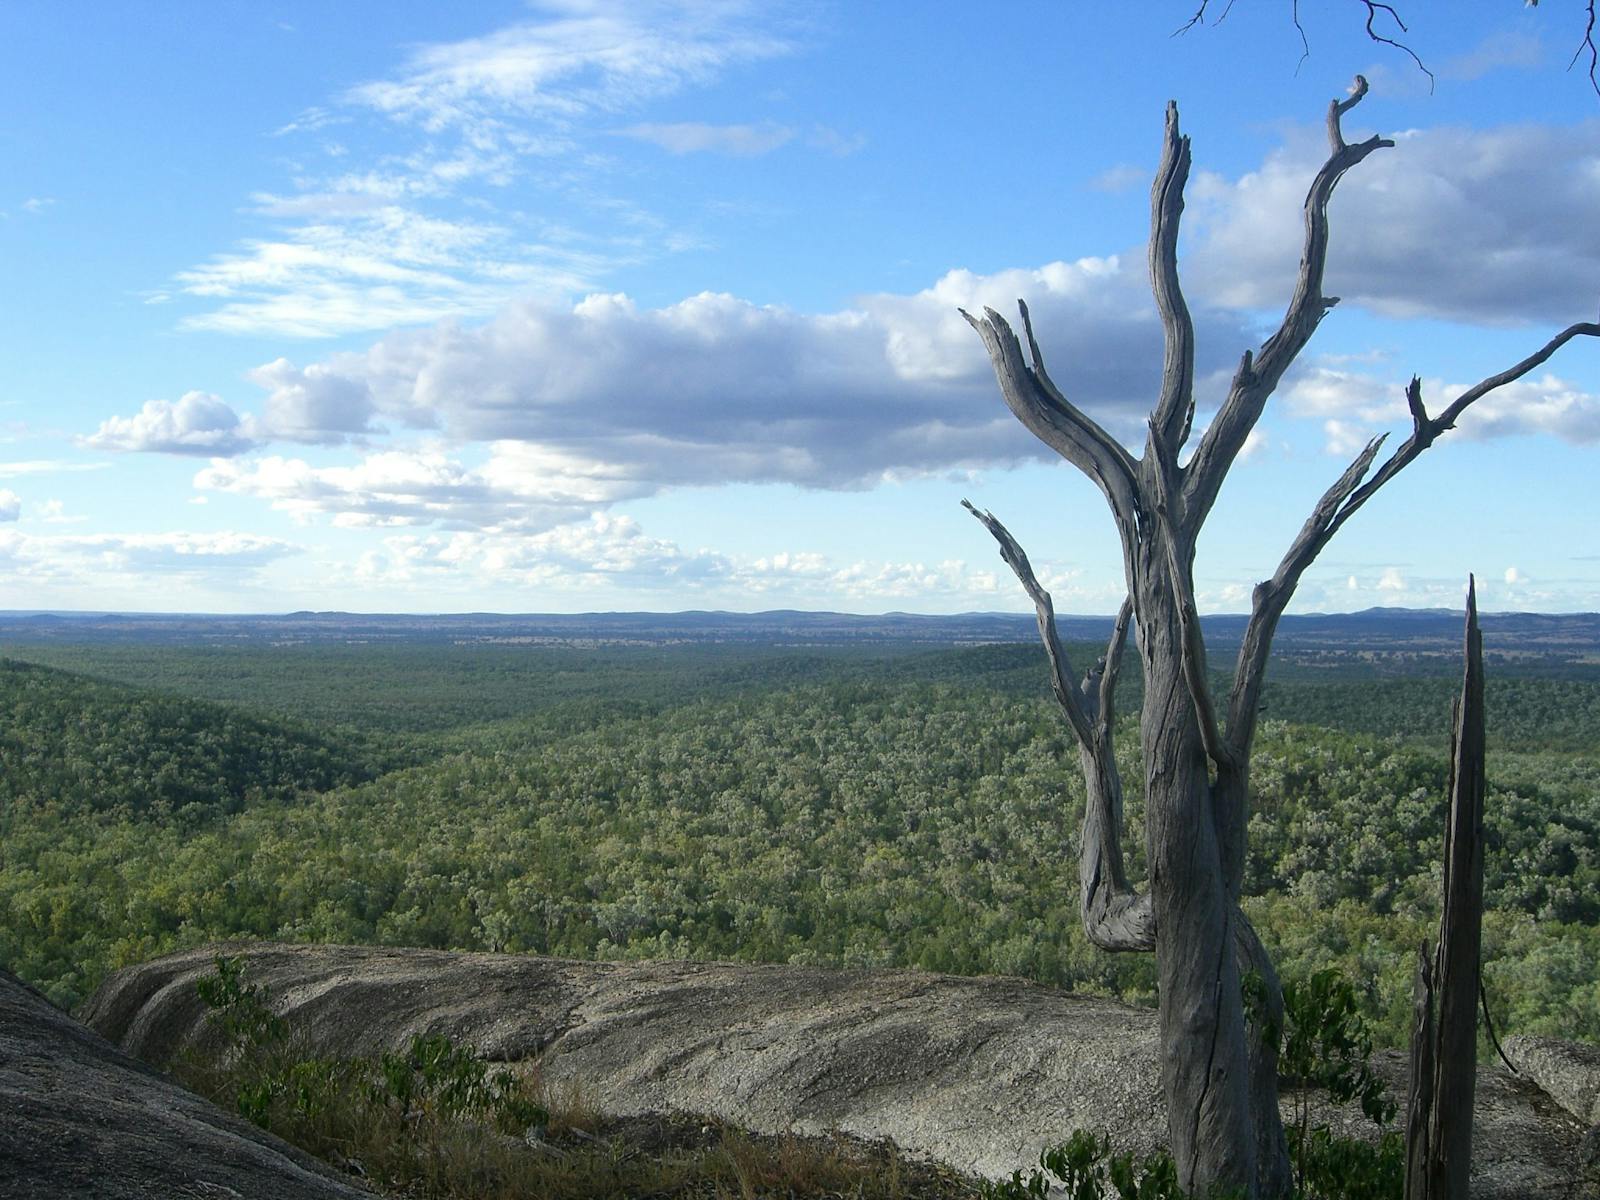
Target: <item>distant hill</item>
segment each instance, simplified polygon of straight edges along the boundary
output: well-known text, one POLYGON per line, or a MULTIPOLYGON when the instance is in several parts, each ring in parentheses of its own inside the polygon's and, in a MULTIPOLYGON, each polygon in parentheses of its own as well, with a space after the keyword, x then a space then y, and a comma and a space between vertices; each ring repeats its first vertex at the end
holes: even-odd
MULTIPOLYGON (((420 615, 304 611, 279 615, 129 614, 46 612, 0 612, 0 644, 85 643, 273 644, 406 642, 568 645, 766 644, 799 646, 885 644, 960 645, 1033 641, 1038 634, 1032 614, 984 612, 940 616, 895 612, 876 615, 776 610, 757 613, 694 611, 670 613, 499 614, 483 613, 420 615)), ((1375 608, 1356 613, 1291 615, 1283 618, 1275 643, 1279 651, 1348 653, 1365 651, 1427 655, 1457 652, 1463 616, 1444 609, 1375 608)), ((1501 613, 1481 617, 1489 655, 1545 656, 1600 662, 1600 613, 1559 614, 1501 613)), ((1109 635, 1112 617, 1062 615, 1057 622, 1067 640, 1098 641, 1109 635)), ((1207 637, 1218 648, 1238 643, 1248 619, 1242 614, 1203 617, 1207 637)))

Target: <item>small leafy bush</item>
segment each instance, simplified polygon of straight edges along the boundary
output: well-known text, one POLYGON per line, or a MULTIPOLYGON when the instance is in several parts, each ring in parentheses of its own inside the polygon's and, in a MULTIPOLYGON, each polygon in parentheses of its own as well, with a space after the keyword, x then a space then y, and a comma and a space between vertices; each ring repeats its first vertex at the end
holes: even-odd
POLYGON ((415 1037, 405 1052, 369 1057, 334 1058, 313 1056, 282 1018, 273 1013, 266 990, 246 981, 241 961, 219 956, 215 974, 198 981, 197 988, 225 1042, 212 1062, 190 1061, 179 1068, 189 1084, 220 1102, 232 1104, 242 1116, 313 1153, 394 1187, 434 1195, 457 1194, 444 1180, 459 1176, 458 1160, 483 1161, 492 1157, 484 1148, 503 1153, 505 1143, 541 1133, 552 1121, 530 1081, 507 1069, 494 1067, 472 1051, 436 1034, 415 1037))
POLYGON ((1392 1122, 1397 1108, 1382 1080, 1371 1071, 1372 1036, 1362 1013, 1362 1004, 1354 986, 1334 969, 1316 972, 1304 981, 1284 983, 1285 1035, 1279 1048, 1279 1075, 1288 1081, 1294 1100, 1295 1121, 1286 1130, 1297 1190, 1307 1200, 1401 1200, 1404 1177, 1404 1142, 1400 1132, 1382 1132, 1376 1147, 1358 1139, 1337 1136, 1324 1121, 1313 1125, 1319 1091, 1333 1104, 1357 1103, 1363 1116, 1381 1129, 1392 1122))
POLYGON ((1040 1169, 1032 1171, 1025 1179, 1018 1170, 1009 1179, 983 1186, 983 1200, 1047 1200, 1054 1190, 1061 1190, 1069 1200, 1100 1200, 1114 1195, 1118 1200, 1183 1200, 1184 1194, 1178 1186, 1176 1166, 1169 1152, 1158 1151, 1137 1162, 1131 1153, 1113 1153, 1109 1139, 1101 1140, 1087 1130, 1077 1130, 1066 1141, 1040 1153, 1040 1169))

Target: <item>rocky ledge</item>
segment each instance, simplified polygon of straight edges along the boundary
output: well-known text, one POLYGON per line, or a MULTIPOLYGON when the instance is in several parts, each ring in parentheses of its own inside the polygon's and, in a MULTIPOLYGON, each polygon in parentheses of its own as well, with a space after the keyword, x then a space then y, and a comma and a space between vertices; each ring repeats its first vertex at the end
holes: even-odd
MULTIPOLYGON (((158 1063, 210 1036, 194 984, 223 952, 246 959, 248 973, 319 1053, 344 1056, 404 1047, 416 1034, 441 1033, 504 1062, 537 1062, 547 1085, 577 1088, 598 1110, 617 1115, 674 1110, 712 1114, 758 1131, 843 1132, 892 1139, 908 1151, 993 1177, 1033 1164, 1040 1149, 1079 1127, 1108 1132, 1119 1145, 1143 1152, 1161 1143, 1165 1128, 1153 1012, 1010 979, 719 963, 596 963, 534 957, 358 947, 258 944, 203 948, 119 971, 85 1005, 84 1020, 131 1054, 158 1063)), ((1480 1069, 1472 1194, 1481 1200, 1542 1200, 1594 1194, 1581 1157, 1589 1113, 1570 1112, 1532 1081, 1497 1066, 1480 1069)), ((1404 1096, 1404 1057, 1390 1052, 1376 1063, 1398 1098, 1404 1096)), ((1564 1043, 1541 1046, 1553 1060, 1564 1043)))
POLYGON ((372 1200, 311 1158, 177 1086, 56 1009, 12 974, 0 969, 0 1196, 47 1200, 93 1196, 107 1200, 372 1200))

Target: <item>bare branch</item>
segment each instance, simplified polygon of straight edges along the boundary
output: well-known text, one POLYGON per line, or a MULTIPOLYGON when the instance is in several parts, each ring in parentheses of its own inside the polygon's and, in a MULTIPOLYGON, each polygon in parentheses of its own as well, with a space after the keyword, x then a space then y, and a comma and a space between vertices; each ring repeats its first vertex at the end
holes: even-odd
POLYGON ((1124 655, 1128 631, 1133 611, 1133 602, 1130 596, 1125 598, 1116 617, 1105 660, 1105 665, 1099 681, 1097 704, 1097 734, 1104 739, 1109 740, 1113 724, 1115 691, 1124 655))
POLYGON ((1134 463, 1129 453, 1096 422, 1067 400, 1045 373, 1025 303, 1019 305, 1033 356, 1033 367, 1024 361, 1019 341, 1007 321, 988 307, 982 320, 960 309, 961 314, 983 339, 1008 407, 1034 435, 1091 478, 1106 496, 1120 527, 1125 520, 1131 529, 1134 509, 1134 463))
POLYGON ((1385 438, 1380 436, 1370 442, 1320 499, 1271 578, 1254 588, 1251 616, 1241 643, 1229 703, 1227 740, 1237 761, 1246 761, 1253 739, 1266 663, 1277 624, 1302 575, 1332 535, 1340 509, 1367 474, 1385 438))
POLYGON ((1232 749, 1241 756, 1249 753, 1266 661, 1275 628, 1304 571, 1343 524, 1385 484, 1419 456, 1478 399, 1534 370, 1576 336, 1600 337, 1600 323, 1577 323, 1560 332, 1532 355, 1461 393, 1438 417, 1429 417, 1422 399, 1420 380, 1413 378, 1405 396, 1413 424, 1412 434, 1370 478, 1366 478, 1384 439, 1374 439, 1324 495, 1284 557, 1272 579, 1256 586, 1251 617, 1239 653, 1230 702, 1227 736, 1232 749))
POLYGON ((1295 72, 1297 76, 1300 69, 1309 57, 1311 52, 1310 43, 1300 17, 1299 6, 1299 0, 1293 0, 1291 7, 1291 15, 1293 24, 1302 44, 1302 53, 1296 64, 1295 72))
POLYGON ((1177 251, 1184 192, 1191 165, 1190 140, 1180 134, 1177 105, 1168 102, 1162 158, 1151 192, 1151 232, 1148 255, 1151 284, 1165 334, 1165 353, 1160 397, 1153 411, 1152 434, 1166 440, 1175 456, 1182 447, 1175 439, 1193 410, 1194 325, 1180 286, 1177 251))
POLYGON ((992 533, 1003 557, 1035 604, 1039 628, 1050 665, 1052 689, 1078 739, 1087 790, 1079 869, 1081 910, 1085 931, 1093 943, 1107 950, 1153 950, 1155 929, 1150 897, 1135 892, 1127 882, 1121 846, 1122 802, 1121 785, 1112 742, 1112 697, 1132 609, 1131 600, 1124 600, 1108 649, 1092 715, 1082 689, 1073 681, 1072 670, 1057 630, 1051 597, 1038 581, 1023 550, 999 519, 964 500, 963 505, 992 533))
POLYGON ((1600 337, 1600 322, 1583 322, 1571 325, 1556 335, 1537 351, 1506 370, 1487 378, 1463 392, 1436 418, 1428 418, 1421 399, 1420 381, 1414 378, 1407 390, 1407 401, 1413 417, 1414 429, 1412 435, 1379 469, 1368 482, 1353 492, 1334 518, 1329 529, 1330 536, 1379 489, 1425 450, 1444 432, 1454 427, 1457 420, 1471 404, 1501 387, 1518 380, 1545 362, 1566 343, 1579 336, 1600 337))
POLYGON ((1176 37, 1186 33, 1197 25, 1202 24, 1209 4, 1209 0, 1200 0, 1197 10, 1184 25, 1177 29, 1171 36, 1176 37))
POLYGON ((1600 97, 1600 48, 1596 47, 1595 32, 1597 24, 1597 0, 1588 0, 1586 7, 1586 23, 1583 38, 1569 62, 1569 71, 1587 49, 1589 55, 1588 76, 1592 87, 1600 97))
POLYGON ((1052 689, 1081 745, 1087 748, 1094 746, 1094 732, 1082 692, 1074 679, 1072 668, 1058 634, 1051 596, 1038 581, 1023 550, 1003 524, 989 512, 980 510, 964 499, 962 505, 986 527, 999 545, 1001 556, 1011 568, 1035 605, 1038 625, 1050 665, 1052 689))
POLYGON ((1367 80, 1358 74, 1349 98, 1332 102, 1327 115, 1330 154, 1310 186, 1304 206, 1305 236, 1296 288, 1279 329, 1264 343, 1253 359, 1247 356, 1236 374, 1226 400, 1203 437, 1186 470, 1181 508, 1188 533, 1196 535, 1210 510, 1223 481, 1283 375, 1311 337, 1326 312, 1338 302, 1322 293, 1329 229, 1326 208, 1342 175, 1379 148, 1394 146, 1393 141, 1376 135, 1355 145, 1345 142, 1341 125, 1342 117, 1368 94, 1367 80))
POLYGON ((1365 30, 1372 41, 1398 49, 1405 53, 1430 80, 1430 94, 1436 83, 1435 77, 1411 47, 1399 41, 1379 34, 1374 26, 1380 12, 1388 15, 1402 33, 1408 33, 1408 28, 1393 7, 1385 3, 1376 3, 1371 0, 1362 0, 1367 10, 1365 30))

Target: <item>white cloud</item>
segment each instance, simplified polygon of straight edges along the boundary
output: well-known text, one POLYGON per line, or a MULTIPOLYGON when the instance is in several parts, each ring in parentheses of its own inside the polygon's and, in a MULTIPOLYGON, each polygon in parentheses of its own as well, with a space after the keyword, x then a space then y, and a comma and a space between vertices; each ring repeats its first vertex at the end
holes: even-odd
POLYGON ((1376 585, 1378 590, 1388 592, 1402 592, 1407 590, 1408 586, 1407 580, 1401 571, 1395 567, 1389 567, 1384 569, 1376 585))
POLYGON ((1248 462, 1259 458, 1265 451, 1270 444, 1270 439, 1259 427, 1250 431, 1241 447, 1237 456, 1237 462, 1248 462))
POLYGON ((1528 577, 1515 566, 1509 566, 1504 573, 1504 580, 1507 585, 1516 585, 1529 582, 1528 577))
POLYGON ((778 56, 790 49, 785 41, 745 25, 745 4, 656 3, 600 4, 577 2, 546 6, 553 18, 519 23, 485 36, 419 48, 396 76, 351 88, 344 98, 347 104, 363 106, 434 132, 462 127, 483 137, 495 135, 507 114, 533 115, 565 122, 587 113, 618 111, 708 80, 730 65, 778 56))
POLYGON ((466 219, 450 220, 428 217, 396 204, 369 209, 352 208, 339 219, 331 211, 315 222, 291 228, 281 240, 258 240, 177 274, 178 289, 189 296, 217 302, 214 308, 182 318, 180 327, 234 333, 265 333, 312 338, 423 323, 449 316, 485 315, 517 291, 557 295, 583 289, 595 264, 578 251, 535 243, 528 246, 499 226, 466 219))
POLYGON ((589 597, 603 596, 610 590, 635 592, 671 588, 675 595, 698 594, 719 602, 728 598, 782 596, 785 603, 857 603, 869 608, 900 600, 943 609, 1017 607, 1009 575, 1003 584, 993 570, 971 568, 958 559, 936 562, 860 561, 838 564, 813 551, 784 551, 745 559, 706 549, 687 550, 670 541, 650 536, 628 517, 597 514, 587 520, 540 533, 462 531, 453 533, 397 534, 385 538, 381 548, 364 554, 354 570, 362 587, 420 588, 478 594, 509 586, 535 588, 544 593, 573 592, 589 597))
POLYGON ((0 561, 7 580, 56 591, 69 601, 92 590, 103 593, 125 587, 127 595, 138 595, 148 604, 171 607, 171 582, 178 577, 188 584, 214 588, 220 595, 254 587, 261 568, 299 551, 297 547, 277 539, 237 532, 122 534, 109 533, 37 536, 9 530, 0 533, 0 561))
MULTIPOLYGON (((1325 416, 1328 452, 1345 458, 1358 451, 1368 438, 1383 428, 1409 430, 1410 420, 1404 396, 1405 382, 1314 364, 1296 373, 1282 392, 1290 412, 1302 416, 1325 416)), ((1584 392, 1555 374, 1549 373, 1504 385, 1469 407, 1456 424, 1461 437, 1480 439, 1544 433, 1572 444, 1591 444, 1600 440, 1600 395, 1584 392)), ((1434 416, 1472 385, 1424 378, 1422 386, 1423 402, 1434 416)))
POLYGON ((0 489, 0 522, 14 522, 19 519, 21 511, 21 500, 17 494, 7 489, 0 489))
POLYGON ((34 519, 47 524, 77 524, 85 522, 87 518, 83 516, 70 515, 66 512, 64 503, 61 499, 52 498, 44 501, 37 506, 37 514, 34 519))
MULTIPOLYGON (((298 431, 307 440, 336 440, 377 420, 439 433, 457 442, 497 442, 487 475, 455 481, 497 496, 554 496, 564 505, 598 488, 602 501, 680 485, 772 480, 826 488, 866 487, 887 477, 1052 457, 1000 405, 982 343, 956 311, 990 305, 1011 313, 1018 295, 1027 297, 1058 384, 1116 431, 1137 439, 1140 419, 1159 386, 1160 332, 1141 272, 1125 271, 1116 259, 1088 259, 984 276, 956 270, 920 293, 866 295, 853 310, 814 316, 707 292, 661 309, 641 309, 623 295, 593 295, 571 307, 522 302, 474 330, 450 323, 389 335, 364 352, 338 354, 302 369, 280 359, 253 374, 270 391, 260 428, 298 431), (522 474, 545 478, 550 486, 508 489, 513 442, 533 461, 522 474)), ((1248 336, 1237 322, 1200 310, 1202 373, 1225 367, 1248 336)))
POLYGON ((1442 78, 1468 81, 1478 79, 1501 70, 1539 67, 1543 59, 1543 48, 1539 38, 1529 33, 1502 29, 1488 35, 1473 49, 1441 64, 1437 71, 1442 78))
POLYGON ((216 460, 194 477, 196 488, 258 497, 303 522, 322 515, 343 526, 410 526, 432 524, 500 530, 542 530, 586 518, 595 508, 647 493, 653 488, 608 465, 516 442, 491 444, 487 462, 471 467, 437 449, 392 450, 370 453, 351 466, 314 467, 303 460, 273 456, 251 461, 216 460))
POLYGON ((1362 450, 1370 440, 1371 434, 1367 431, 1348 422, 1338 419, 1329 419, 1324 422, 1324 431, 1326 438, 1325 450, 1328 454, 1341 458, 1351 458, 1362 450))
POLYGON ((666 123, 642 123, 615 130, 617 135, 651 143, 672 154, 715 153, 738 157, 754 157, 766 154, 790 142, 796 136, 792 128, 769 123, 758 125, 745 124, 715 125, 697 122, 666 123))
MULTIPOLYGON (((714 79, 726 69, 788 52, 788 41, 759 27, 781 22, 781 14, 756 4, 572 1, 542 5, 540 14, 481 37, 419 47, 393 75, 363 83, 278 130, 279 135, 311 134, 331 123, 379 122, 378 144, 392 145, 396 131, 412 145, 357 163, 339 154, 340 174, 297 173, 291 189, 257 190, 254 212, 277 226, 176 275, 176 291, 205 307, 180 319, 180 328, 319 338, 487 314, 514 295, 569 296, 593 289, 607 272, 644 254, 668 253, 685 239, 675 231, 659 230, 647 242, 639 234, 654 218, 603 195, 595 185, 604 157, 589 150, 591 140, 616 127, 616 115, 714 79), (516 182, 544 200, 558 197, 598 222, 584 238, 546 236, 543 219, 526 211, 526 194, 510 209, 492 194, 516 182)), ((645 123, 633 128, 674 148, 759 154, 793 135, 773 124, 737 124, 720 127, 645 123)))
POLYGON ((251 380, 268 391, 260 426, 266 437, 313 443, 334 443, 371 432, 372 403, 367 391, 357 382, 337 378, 323 379, 323 369, 314 364, 302 371, 295 368, 287 359, 280 358, 247 373, 251 380))
MULTIPOLYGON (((1400 133, 1395 148, 1378 151, 1343 179, 1333 205, 1326 292, 1384 315, 1498 324, 1546 321, 1564 324, 1593 317, 1600 266, 1600 230, 1592 216, 1600 207, 1600 120, 1572 126, 1507 126, 1486 130, 1444 128, 1400 133)), ((1319 131, 1301 130, 1254 171, 1232 180, 1210 173, 1198 174, 1190 188, 1190 222, 1196 242, 1185 266, 1194 291, 1221 303, 1278 310, 1289 296, 1299 258, 1304 193, 1327 148, 1319 131)))
POLYGON ((256 443, 237 413, 216 395, 191 390, 174 403, 158 399, 146 402, 137 414, 130 417, 112 417, 102 422, 96 432, 82 439, 83 444, 98 449, 118 451, 142 451, 184 455, 232 455, 250 448, 256 443))
POLYGON ((26 475, 81 472, 103 469, 111 464, 104 462, 81 462, 58 460, 15 460, 0 462, 0 478, 9 478, 26 475))

